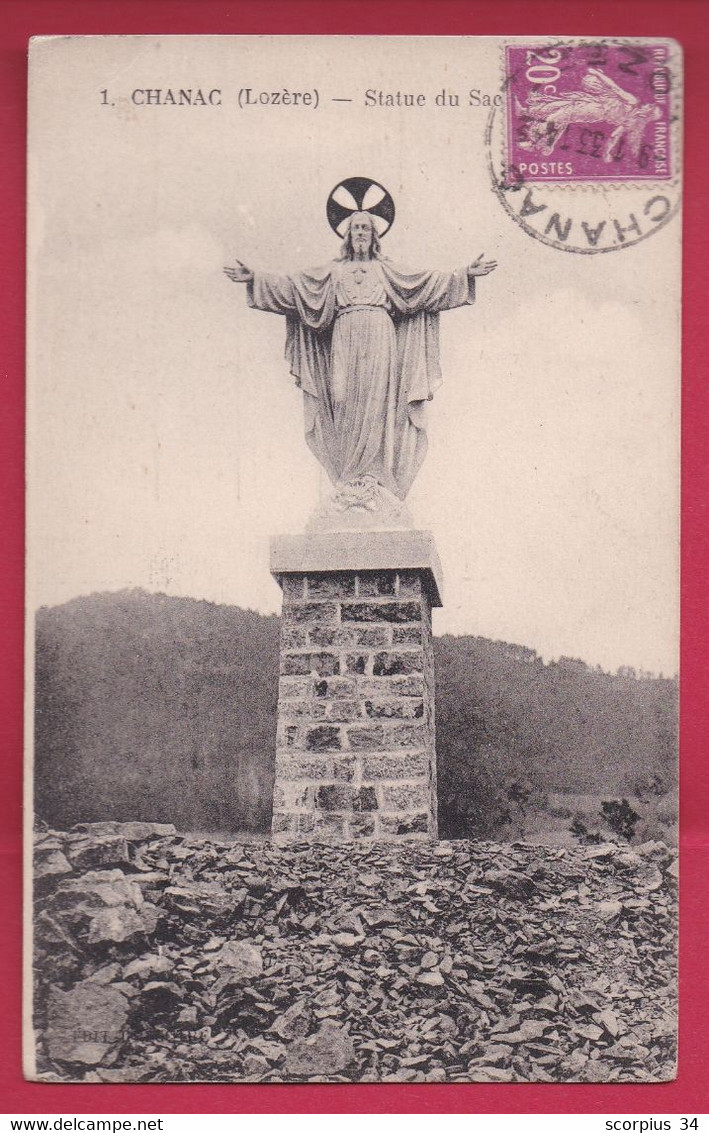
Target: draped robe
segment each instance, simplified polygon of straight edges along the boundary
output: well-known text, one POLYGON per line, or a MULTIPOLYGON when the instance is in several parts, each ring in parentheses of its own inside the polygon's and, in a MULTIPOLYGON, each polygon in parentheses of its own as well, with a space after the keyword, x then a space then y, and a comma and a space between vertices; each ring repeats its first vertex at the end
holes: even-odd
POLYGON ((438 313, 474 301, 474 281, 464 268, 452 272, 407 270, 383 258, 364 261, 337 260, 323 267, 288 275, 256 272, 247 287, 249 306, 286 316, 286 357, 292 374, 304 394, 305 440, 336 486, 370 477, 403 500, 423 461, 427 448, 425 406, 441 382, 438 330, 438 313))

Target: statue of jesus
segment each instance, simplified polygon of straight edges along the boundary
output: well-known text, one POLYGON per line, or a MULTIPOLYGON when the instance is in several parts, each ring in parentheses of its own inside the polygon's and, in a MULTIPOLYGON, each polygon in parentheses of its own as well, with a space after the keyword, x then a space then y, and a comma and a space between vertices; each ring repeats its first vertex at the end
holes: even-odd
POLYGON ((365 210, 351 213, 339 258, 322 267, 289 275, 255 272, 241 263, 224 271, 233 281, 246 283, 249 306, 286 316, 286 356, 291 372, 304 395, 306 441, 335 486, 334 509, 382 512, 404 500, 423 461, 427 448, 425 408, 441 381, 438 338, 438 313, 474 302, 475 278, 490 273, 497 265, 479 256, 472 264, 452 272, 407 270, 382 256, 380 240, 370 213, 365 210))

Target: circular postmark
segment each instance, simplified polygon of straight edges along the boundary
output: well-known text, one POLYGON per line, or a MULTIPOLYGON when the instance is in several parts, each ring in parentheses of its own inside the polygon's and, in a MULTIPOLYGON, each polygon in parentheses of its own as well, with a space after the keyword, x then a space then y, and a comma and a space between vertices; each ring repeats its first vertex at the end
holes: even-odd
POLYGON ((517 41, 503 45, 503 104, 490 112, 486 132, 487 157, 493 188, 505 211, 530 236, 561 251, 590 255, 628 249, 663 228, 679 211, 681 195, 681 49, 673 40, 609 40, 517 41))

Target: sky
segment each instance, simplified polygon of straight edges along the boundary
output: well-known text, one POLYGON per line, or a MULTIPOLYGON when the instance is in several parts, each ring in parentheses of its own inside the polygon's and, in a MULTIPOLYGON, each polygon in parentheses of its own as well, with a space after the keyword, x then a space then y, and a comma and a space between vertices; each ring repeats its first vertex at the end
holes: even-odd
POLYGON ((526 645, 549 659, 565 654, 611 669, 624 665, 671 674, 677 665, 679 318, 679 227, 675 221, 630 250, 582 257, 544 246, 512 222, 491 189, 484 147, 484 109, 441 110, 431 103, 439 89, 499 91, 500 45, 491 40, 334 40, 67 39, 40 42, 31 65, 28 390, 28 599, 30 607, 59 604, 79 594, 135 587, 277 612, 281 594, 268 569, 270 536, 301 531, 329 485, 303 440, 302 399, 283 361, 283 319, 247 308, 243 289, 221 273, 237 257, 257 269, 285 271, 328 262, 340 247, 325 221, 326 196, 346 176, 366 175, 385 185, 396 202, 396 222, 383 241, 386 256, 416 267, 455 268, 483 254, 500 262, 496 272, 479 282, 476 304, 441 315, 442 386, 430 407, 429 454, 407 501, 419 527, 433 530, 444 570, 444 607, 435 612, 434 632, 469 633, 526 645), (133 89, 221 89, 221 107, 134 106, 133 89), (242 87, 319 91, 319 107, 238 107, 242 87), (365 90, 424 91, 429 106, 405 109, 365 106, 365 90))

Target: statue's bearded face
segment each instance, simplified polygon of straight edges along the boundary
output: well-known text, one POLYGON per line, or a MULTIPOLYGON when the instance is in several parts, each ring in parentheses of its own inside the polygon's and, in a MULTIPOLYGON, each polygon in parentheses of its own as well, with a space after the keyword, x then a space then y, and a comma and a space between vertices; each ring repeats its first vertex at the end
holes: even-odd
POLYGON ((350 225, 350 236, 353 250, 356 256, 370 256, 372 245, 372 222, 368 213, 363 212, 353 214, 350 225))

